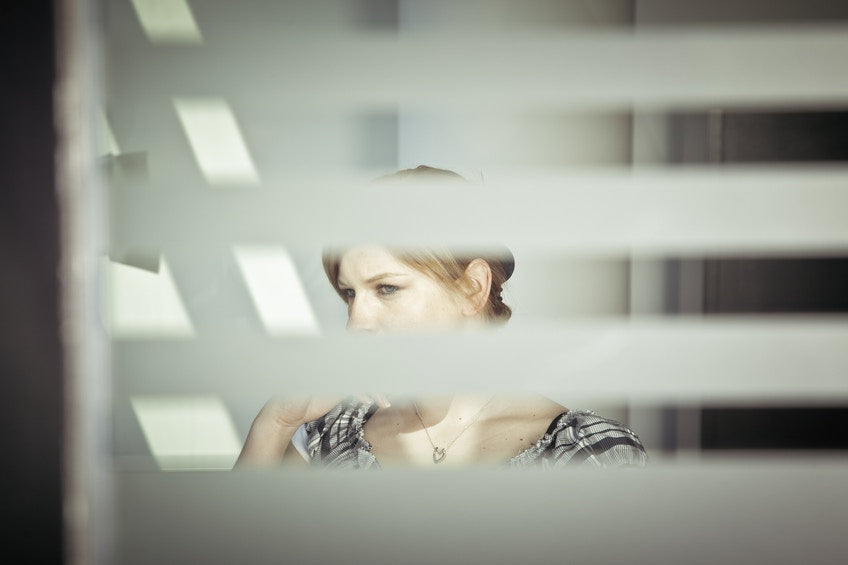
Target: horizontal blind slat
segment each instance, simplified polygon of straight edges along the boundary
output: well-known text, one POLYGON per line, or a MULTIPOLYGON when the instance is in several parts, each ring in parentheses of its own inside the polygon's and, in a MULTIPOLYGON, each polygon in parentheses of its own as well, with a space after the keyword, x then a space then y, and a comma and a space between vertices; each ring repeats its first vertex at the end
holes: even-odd
POLYGON ((679 252, 734 251, 823 251, 848 249, 848 170, 821 167, 810 169, 765 169, 699 170, 687 172, 640 172, 502 175, 483 186, 422 186, 413 191, 399 192, 353 187, 342 178, 258 189, 199 190, 176 186, 114 191, 112 199, 112 227, 114 244, 126 248, 266 242, 316 247, 361 241, 387 241, 397 246, 416 244, 458 244, 473 245, 501 243, 546 249, 570 249, 582 252, 611 251, 679 252))
POLYGON ((652 466, 640 471, 610 472, 576 468, 549 472, 447 471, 386 469, 375 473, 317 473, 313 470, 280 469, 229 473, 125 473, 116 475, 118 546, 117 562, 130 564, 157 562, 241 562, 248 547, 251 563, 277 563, 283 554, 300 563, 373 562, 398 563, 700 563, 768 563, 775 565, 806 563, 839 563, 844 555, 844 526, 848 521, 848 495, 845 460, 770 460, 691 466, 652 466))
POLYGON ((843 318, 782 321, 770 318, 747 320, 591 323, 529 328, 519 326, 480 335, 364 337, 339 335, 325 338, 188 340, 184 341, 114 341, 112 350, 115 385, 120 394, 236 393, 246 390, 275 394, 355 393, 361 391, 384 391, 390 393, 450 393, 459 390, 532 391, 557 397, 570 395, 641 401, 733 399, 848 401, 848 325, 843 318))
POLYGON ((256 108, 284 105, 302 108, 364 108, 401 103, 469 107, 536 106, 606 108, 635 104, 649 106, 831 104, 848 102, 848 34, 844 25, 797 25, 674 30, 653 28, 575 32, 490 33, 334 34, 314 30, 276 35, 271 43, 256 36, 240 34, 193 51, 171 47, 113 52, 110 56, 115 68, 141 69, 146 77, 143 87, 150 97, 171 97, 175 93, 214 92, 256 108), (222 74, 220 61, 238 60, 240 54, 250 65, 229 65, 222 74), (245 84, 252 85, 251 92, 243 92, 245 84))

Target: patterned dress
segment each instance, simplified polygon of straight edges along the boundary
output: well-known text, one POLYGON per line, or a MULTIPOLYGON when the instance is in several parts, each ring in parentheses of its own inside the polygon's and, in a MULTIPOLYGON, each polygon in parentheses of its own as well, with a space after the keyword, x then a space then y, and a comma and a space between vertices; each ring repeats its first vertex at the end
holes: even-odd
MULTIPOLYGON (((635 433, 618 422, 598 416, 590 411, 571 411, 563 413, 554 418, 544 435, 534 445, 503 463, 506 468, 539 467, 547 468, 576 465, 605 468, 612 467, 644 467, 647 461, 647 454, 635 433)), ((381 466, 371 451, 371 445, 364 438, 364 425, 377 409, 376 405, 349 400, 338 405, 322 417, 305 424, 306 453, 311 464, 332 468, 377 469, 381 466)))

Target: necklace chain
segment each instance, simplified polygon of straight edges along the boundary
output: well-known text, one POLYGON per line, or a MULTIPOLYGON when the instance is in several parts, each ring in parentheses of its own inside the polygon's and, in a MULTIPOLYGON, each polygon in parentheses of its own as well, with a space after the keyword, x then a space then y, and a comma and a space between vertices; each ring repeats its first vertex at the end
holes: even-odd
POLYGON ((494 399, 494 394, 483 405, 477 412, 469 423, 462 429, 458 435, 443 448, 437 447, 429 433, 427 425, 425 425, 416 402, 412 402, 417 416, 427 437, 433 448, 433 462, 437 464, 443 461, 447 455, 447 451, 462 435, 469 428, 476 422, 486 406, 494 399))

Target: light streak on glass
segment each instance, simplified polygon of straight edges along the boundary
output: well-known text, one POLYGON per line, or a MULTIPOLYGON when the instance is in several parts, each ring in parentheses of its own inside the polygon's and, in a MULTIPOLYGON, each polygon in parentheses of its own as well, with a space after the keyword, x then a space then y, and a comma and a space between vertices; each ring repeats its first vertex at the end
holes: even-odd
POLYGON ((149 448, 161 469, 172 470, 231 468, 237 457, 241 447, 231 416, 221 399, 216 396, 133 396, 130 400, 149 448))
POLYGON ((108 262, 106 275, 108 282, 108 324, 113 338, 160 337, 194 337, 195 331, 175 285, 174 280, 164 256, 160 262, 159 273, 154 273, 146 270, 113 262, 108 262))
POLYGON ((218 98, 174 98, 174 105, 198 165, 206 179, 211 185, 257 185, 260 181, 252 159, 232 110, 225 100, 218 98))
POLYGON ((189 5, 186 0, 131 0, 141 25, 146 35, 151 42, 157 44, 185 44, 194 45, 203 43, 203 38, 189 5))
POLYGON ((267 332, 271 335, 314 334, 320 333, 319 327, 309 301, 290 256, 281 246, 235 246, 234 251, 236 259, 260 317, 267 332))

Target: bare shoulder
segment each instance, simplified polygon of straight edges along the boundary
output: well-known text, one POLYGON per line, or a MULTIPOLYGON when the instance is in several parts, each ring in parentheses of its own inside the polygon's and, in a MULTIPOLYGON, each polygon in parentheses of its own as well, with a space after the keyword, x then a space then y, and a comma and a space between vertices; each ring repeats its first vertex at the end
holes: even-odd
POLYGON ((549 398, 538 395, 519 395, 513 394, 500 397, 484 425, 489 444, 487 448, 498 454, 498 460, 505 460, 529 448, 542 438, 552 423, 569 410, 565 407, 549 398))
POLYGON ((546 426, 555 418, 567 412, 568 408, 542 395, 511 395, 505 396, 500 404, 500 416, 513 422, 522 422, 535 427, 542 424, 546 426))

